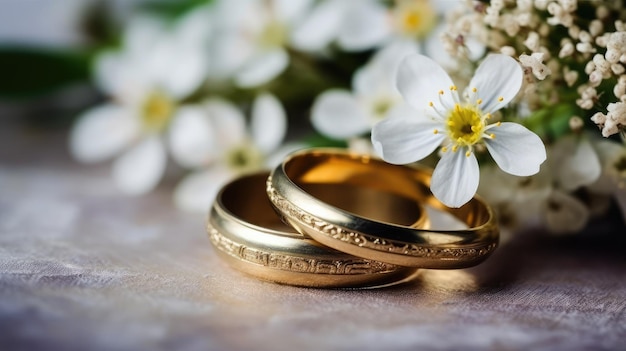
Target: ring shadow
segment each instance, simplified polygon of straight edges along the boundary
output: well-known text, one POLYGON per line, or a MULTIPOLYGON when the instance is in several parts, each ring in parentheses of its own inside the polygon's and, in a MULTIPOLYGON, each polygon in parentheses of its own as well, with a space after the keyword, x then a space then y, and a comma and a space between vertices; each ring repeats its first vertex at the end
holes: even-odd
POLYGON ((503 244, 488 258, 482 263, 474 267, 455 270, 431 270, 423 269, 411 279, 382 289, 389 293, 411 290, 434 290, 457 293, 495 292, 509 288, 521 280, 531 280, 545 273, 558 271, 574 275, 577 269, 595 269, 600 274, 614 274, 623 276, 626 271, 626 258, 622 248, 626 246, 626 226, 618 210, 612 209, 607 216, 591 221, 583 231, 575 234, 557 236, 549 233, 545 229, 531 228, 515 233, 511 240, 503 244))

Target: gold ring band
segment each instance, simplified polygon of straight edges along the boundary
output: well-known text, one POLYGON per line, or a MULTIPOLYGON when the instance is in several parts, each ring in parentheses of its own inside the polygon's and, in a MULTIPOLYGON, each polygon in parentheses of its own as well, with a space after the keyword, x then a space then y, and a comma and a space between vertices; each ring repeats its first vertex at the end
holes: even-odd
POLYGON ((365 259, 334 250, 305 237, 283 223, 271 206, 265 192, 265 184, 269 173, 260 173, 241 177, 224 186, 217 196, 211 209, 207 225, 208 234, 218 254, 236 269, 261 279, 286 284, 311 287, 369 287, 386 285, 404 280, 415 274, 416 269, 365 259))
MULTIPOLYGON (((337 149, 311 149, 293 153, 271 172, 267 185, 268 197, 278 212, 297 230, 308 235, 317 241, 334 249, 357 256, 398 265, 426 268, 447 269, 468 267, 480 263, 490 255, 498 244, 499 232, 493 212, 489 206, 476 196, 467 204, 460 208, 449 208, 439 202, 430 192, 429 187, 432 171, 424 168, 392 165, 367 155, 359 155, 337 149), (463 230, 441 230, 427 229, 427 223, 419 223, 410 226, 401 222, 381 220, 347 211, 328 199, 318 196, 324 192, 319 188, 314 195, 308 190, 327 186, 330 192, 346 186, 393 194, 418 201, 447 212, 466 223, 469 229, 463 230)), ((370 213, 385 209, 379 203, 369 202, 370 213)))

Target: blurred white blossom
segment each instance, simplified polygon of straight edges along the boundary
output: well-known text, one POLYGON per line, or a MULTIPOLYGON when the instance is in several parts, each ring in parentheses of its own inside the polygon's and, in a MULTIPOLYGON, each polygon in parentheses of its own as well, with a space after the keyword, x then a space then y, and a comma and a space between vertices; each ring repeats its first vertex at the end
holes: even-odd
POLYGON ((393 78, 399 63, 404 57, 418 51, 416 44, 405 42, 396 42, 378 52, 367 64, 356 71, 352 80, 352 91, 336 89, 326 91, 317 97, 312 107, 311 120, 314 127, 322 134, 331 138, 343 140, 358 137, 370 131, 375 123, 391 115, 406 113, 406 106, 395 86, 393 78))
POLYGON ((206 211, 222 185, 239 175, 259 171, 276 165, 290 152, 302 146, 298 144, 283 144, 287 129, 287 119, 283 106, 275 96, 265 93, 256 97, 252 106, 250 126, 247 126, 243 113, 235 106, 226 100, 214 98, 205 103, 206 114, 190 116, 173 127, 170 139, 174 156, 189 167, 195 170, 181 181, 175 190, 174 197, 176 205, 183 209, 191 211, 206 211))
POLYGON ((217 0, 214 6, 213 13, 217 33, 213 39, 212 58, 215 71, 221 73, 223 77, 232 78, 237 86, 246 88, 259 86, 268 82, 276 77, 286 69, 290 61, 290 56, 287 49, 292 41, 292 32, 305 15, 312 1, 308 0, 271 0, 267 1, 249 0, 217 0))
POLYGON ((137 18, 130 25, 124 36, 122 50, 105 52, 98 57, 95 68, 95 81, 103 92, 111 98, 110 102, 90 109, 81 115, 72 130, 70 138, 70 150, 77 159, 84 162, 99 162, 120 154, 113 164, 113 176, 120 189, 130 194, 141 194, 152 190, 163 176, 166 167, 167 153, 161 136, 171 123, 184 114, 200 113, 196 106, 182 104, 183 100, 197 89, 206 77, 207 61, 205 56, 195 43, 186 40, 184 27, 168 28, 165 23, 151 18, 137 18))
POLYGON ((355 51, 361 51, 385 46, 398 41, 407 41, 415 43, 427 40, 438 23, 439 14, 460 3, 460 1, 398 0, 387 6, 383 0, 361 0, 357 1, 335 0, 325 0, 314 7, 310 14, 296 30, 294 36, 297 49, 308 51, 318 51, 324 49, 334 41, 340 49, 350 52, 355 51))

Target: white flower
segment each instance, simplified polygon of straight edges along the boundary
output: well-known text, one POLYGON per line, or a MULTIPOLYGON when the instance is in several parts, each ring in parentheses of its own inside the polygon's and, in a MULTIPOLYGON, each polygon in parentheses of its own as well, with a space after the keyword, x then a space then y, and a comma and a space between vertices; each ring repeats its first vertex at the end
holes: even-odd
POLYGON ((245 118, 241 111, 231 103, 225 100, 214 98, 208 101, 205 106, 207 113, 203 115, 191 115, 172 126, 169 138, 173 156, 188 167, 197 169, 179 183, 175 190, 174 197, 175 203, 179 208, 190 211, 206 211, 223 184, 241 174, 259 171, 278 164, 286 154, 300 146, 288 145, 280 147, 287 129, 287 121, 284 109, 277 98, 269 94, 262 94, 255 99, 252 107, 251 126, 246 128, 245 118))
POLYGON ((547 162, 541 167, 541 171, 533 176, 521 178, 508 175, 491 167, 481 171, 481 177, 485 175, 486 181, 479 188, 479 194, 498 210, 505 209, 503 225, 512 224, 518 226, 532 224, 538 220, 544 222, 549 231, 555 234, 577 233, 586 225, 591 215, 590 208, 582 201, 572 194, 578 189, 592 185, 599 178, 601 171, 601 167, 599 159, 590 142, 584 135, 569 135, 561 138, 549 148, 547 162))
POLYGON ((543 219, 542 212, 544 203, 552 191, 550 174, 546 171, 546 167, 541 167, 540 173, 527 177, 516 177, 501 171, 496 165, 481 167, 480 172, 481 181, 478 190, 478 194, 485 199, 497 214, 501 231, 501 242, 509 241, 514 233, 522 228, 538 225, 543 219))
POLYGON ((490 55, 481 64, 469 84, 467 98, 462 102, 457 92, 457 88, 443 69, 430 58, 420 55, 411 55, 403 60, 399 67, 396 80, 398 89, 404 98, 415 110, 412 115, 391 117, 375 125, 372 131, 372 142, 377 153, 387 162, 398 164, 415 162, 427 156, 447 140, 441 150, 443 155, 432 176, 431 189, 434 195, 446 205, 452 207, 459 207, 469 201, 475 193, 479 182, 479 168, 474 152, 475 145, 483 143, 501 169, 508 173, 519 176, 527 176, 537 173, 546 156, 545 147, 539 137, 521 125, 514 123, 488 123, 493 113, 512 100, 520 89, 523 74, 520 65, 513 59, 504 55, 490 55))
POLYGON ((165 170, 167 155, 160 134, 182 113, 199 113, 193 106, 179 106, 179 102, 195 90, 206 76, 206 57, 185 36, 186 30, 167 31, 163 23, 152 19, 141 18, 132 22, 125 34, 123 51, 105 53, 98 57, 95 70, 96 82, 102 90, 110 96, 112 101, 87 111, 79 118, 70 134, 70 150, 74 157, 83 162, 97 162, 105 160, 117 154, 122 153, 113 163, 113 178, 122 190, 129 194, 143 194, 153 189, 160 180, 165 170))
POLYGON ((291 39, 293 27, 297 25, 310 6, 311 0, 272 0, 268 1, 248 0, 224 0, 215 2, 214 13, 217 28, 213 45, 212 68, 228 79, 232 75, 237 86, 247 88, 259 86, 268 82, 276 77, 286 69, 290 59, 286 47, 291 43, 291 39))
POLYGON ((427 38, 431 34, 437 23, 439 15, 462 3, 462 1, 397 0, 390 9, 382 0, 361 0, 357 1, 335 0, 327 0, 319 3, 295 30, 293 38, 295 47, 305 51, 320 51, 334 40, 341 49, 348 51, 361 51, 383 46, 394 41, 403 41, 427 38))
POLYGON ((418 49, 414 43, 408 42, 395 42, 377 53, 366 65, 355 72, 352 81, 352 92, 344 90, 335 89, 326 91, 316 98, 312 108, 311 119, 314 128, 322 134, 335 139, 350 139, 361 135, 369 131, 376 122, 391 115, 401 113, 407 109, 394 84, 392 73, 396 71, 400 60, 409 54, 416 53, 418 49))
POLYGON ((552 179, 552 191, 541 207, 541 212, 550 231, 557 234, 578 232, 587 224, 591 213, 585 203, 571 193, 577 190, 593 184, 601 174, 601 166, 599 158, 588 139, 583 135, 570 135, 558 139, 556 143, 550 147, 548 155, 548 170, 552 179))
POLYGON ((609 140, 603 139, 595 142, 593 145, 599 156, 602 167, 602 173, 595 183, 590 186, 589 189, 595 193, 607 195, 614 197, 622 213, 622 218, 626 220, 626 147, 622 144, 609 140))

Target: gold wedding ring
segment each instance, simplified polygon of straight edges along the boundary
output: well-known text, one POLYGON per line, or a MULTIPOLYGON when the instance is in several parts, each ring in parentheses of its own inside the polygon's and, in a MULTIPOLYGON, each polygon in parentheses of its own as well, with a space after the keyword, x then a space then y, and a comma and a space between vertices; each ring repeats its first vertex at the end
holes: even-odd
MULTIPOLYGON (((286 284, 311 287, 366 287, 386 285, 403 280, 415 274, 417 269, 353 256, 322 245, 303 236, 284 224, 273 209, 265 192, 265 186, 269 173, 260 173, 241 177, 224 186, 217 196, 210 211, 207 227, 210 239, 218 254, 235 268, 243 272, 261 279, 286 284)), ((380 209, 378 216, 411 224, 423 225, 425 221, 425 212, 420 205, 389 194, 385 194, 377 199, 386 205, 386 209, 380 209)), ((337 187, 335 191, 336 199, 342 206, 358 209, 364 201, 375 200, 376 194, 365 191, 360 194, 337 187)))
POLYGON ((432 171, 424 168, 392 165, 367 155, 359 155, 336 149, 313 149, 293 153, 272 171, 267 182, 267 193, 272 204, 288 223, 298 231, 331 248, 357 256, 397 265, 425 268, 447 269, 473 266, 487 258, 497 246, 499 234, 493 212, 478 196, 460 208, 448 208, 436 199, 429 190, 432 171), (469 226, 467 230, 442 230, 428 229, 428 221, 411 222, 410 216, 397 215, 391 219, 385 215, 389 210, 386 203, 374 200, 382 194, 396 196, 428 205, 451 214, 469 226), (338 189, 351 189, 350 193, 357 194, 364 192, 373 194, 371 201, 363 199, 362 206, 350 209, 346 207, 338 189))

